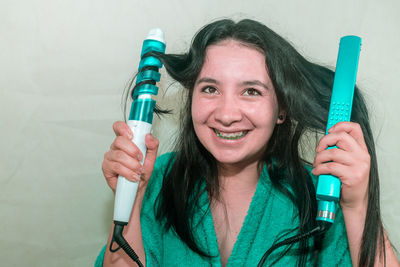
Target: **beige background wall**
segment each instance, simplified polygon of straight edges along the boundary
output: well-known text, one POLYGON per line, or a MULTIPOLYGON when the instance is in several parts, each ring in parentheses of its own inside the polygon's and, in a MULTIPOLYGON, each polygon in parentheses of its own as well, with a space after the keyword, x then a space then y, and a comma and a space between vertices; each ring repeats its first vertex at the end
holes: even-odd
MULTIPOLYGON (((78 0, 0 0, 0 238, 0 266, 91 266, 98 252, 105 242, 112 216, 113 195, 104 182, 101 171, 102 158, 113 139, 112 123, 123 118, 120 102, 125 83, 137 69, 142 41, 150 27, 162 27, 166 34, 167 52, 181 52, 187 47, 194 33, 204 24, 221 17, 250 18, 260 20, 291 41, 305 56, 318 62, 335 66, 339 38, 346 34, 360 35, 363 39, 362 51, 359 68, 358 83, 364 89, 371 107, 373 127, 375 132, 380 166, 383 220, 393 243, 400 249, 399 144, 398 135, 400 131, 399 106, 400 20, 398 16, 400 1, 393 0, 322 1, 318 0, 296 1, 285 0, 277 1, 262 0, 252 1, 196 1, 78 0)), ((161 153, 170 149, 170 138, 177 126, 173 118, 155 122, 155 132, 162 142, 161 153)), ((179 100, 174 87, 158 102, 165 107, 179 107, 179 100)), ((165 74, 162 86, 167 87, 169 83, 165 74)))

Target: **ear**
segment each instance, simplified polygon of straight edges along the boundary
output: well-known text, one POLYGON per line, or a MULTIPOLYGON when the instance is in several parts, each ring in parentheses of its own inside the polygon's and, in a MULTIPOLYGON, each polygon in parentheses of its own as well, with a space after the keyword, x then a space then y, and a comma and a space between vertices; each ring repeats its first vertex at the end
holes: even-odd
POLYGON ((281 124, 285 121, 286 117, 286 112, 283 110, 282 109, 279 113, 276 123, 277 124, 281 124))

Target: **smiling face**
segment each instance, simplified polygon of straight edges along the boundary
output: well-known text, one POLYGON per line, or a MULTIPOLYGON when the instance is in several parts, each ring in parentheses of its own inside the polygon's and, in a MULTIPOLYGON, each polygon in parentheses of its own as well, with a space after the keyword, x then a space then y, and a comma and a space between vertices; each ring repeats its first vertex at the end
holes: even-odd
POLYGON ((258 163, 262 156, 276 124, 282 123, 283 119, 278 118, 279 112, 277 98, 265 64, 265 55, 256 49, 233 40, 226 40, 207 47, 205 60, 201 71, 195 83, 192 102, 192 116, 194 128, 197 136, 204 147, 214 156, 218 163, 223 165, 240 164, 248 165, 254 163, 258 163))

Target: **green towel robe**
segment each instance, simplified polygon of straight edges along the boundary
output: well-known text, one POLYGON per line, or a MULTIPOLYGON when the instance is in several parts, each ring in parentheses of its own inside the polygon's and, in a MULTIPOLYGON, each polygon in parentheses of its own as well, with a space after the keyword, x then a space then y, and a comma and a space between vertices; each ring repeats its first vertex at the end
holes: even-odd
MULTIPOLYGON (((168 162, 173 154, 169 153, 157 158, 153 173, 146 190, 141 213, 141 221, 143 244, 145 249, 147 266, 211 266, 216 267, 221 265, 217 240, 208 198, 205 192, 200 200, 201 209, 194 217, 195 224, 194 235, 200 247, 210 255, 216 256, 208 259, 203 258, 189 249, 172 230, 165 232, 162 226, 155 220, 154 207, 156 199, 160 191, 164 172, 168 162)), ((231 254, 228 260, 227 267, 240 266, 256 266, 264 253, 270 248, 273 243, 282 232, 293 229, 298 225, 298 221, 296 209, 290 199, 272 186, 266 167, 264 167, 246 217, 231 254)), ((324 240, 322 251, 319 258, 319 266, 352 266, 342 212, 338 211, 334 225, 328 231, 324 240)), ((289 252, 273 266, 296 266, 296 244, 289 252)), ((282 247, 274 251, 267 259, 266 266, 274 260, 285 247, 282 247)), ((95 266, 102 266, 105 246, 96 261, 95 266)), ((136 265, 132 261, 132 266, 136 265)))

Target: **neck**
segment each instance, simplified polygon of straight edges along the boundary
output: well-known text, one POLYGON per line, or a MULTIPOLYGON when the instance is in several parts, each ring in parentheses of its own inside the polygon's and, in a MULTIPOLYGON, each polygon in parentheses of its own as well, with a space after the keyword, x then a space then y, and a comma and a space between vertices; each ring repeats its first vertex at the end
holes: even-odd
POLYGON ((238 193, 246 191, 254 191, 257 185, 260 175, 260 171, 258 166, 258 162, 253 162, 250 164, 243 165, 239 164, 219 164, 218 168, 220 184, 221 188, 221 193, 238 193))

